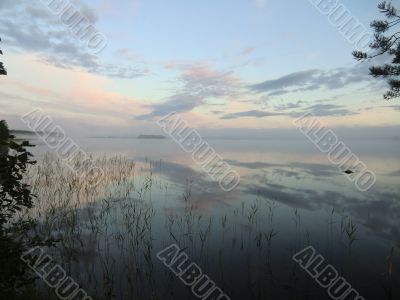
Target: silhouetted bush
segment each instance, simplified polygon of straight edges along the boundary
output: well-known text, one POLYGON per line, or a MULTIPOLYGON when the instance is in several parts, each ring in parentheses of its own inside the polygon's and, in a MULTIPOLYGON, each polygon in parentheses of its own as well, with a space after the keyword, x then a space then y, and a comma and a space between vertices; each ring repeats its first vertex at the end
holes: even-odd
POLYGON ((27 151, 27 147, 33 146, 26 141, 19 143, 15 142, 9 132, 6 121, 0 121, 0 299, 17 299, 26 286, 34 282, 35 276, 26 264, 20 258, 23 253, 36 246, 53 246, 55 241, 51 239, 44 239, 34 234, 34 230, 37 224, 35 220, 19 217, 18 212, 32 208, 34 196, 31 192, 30 186, 23 182, 23 177, 29 165, 37 163, 31 159, 32 155, 27 151))

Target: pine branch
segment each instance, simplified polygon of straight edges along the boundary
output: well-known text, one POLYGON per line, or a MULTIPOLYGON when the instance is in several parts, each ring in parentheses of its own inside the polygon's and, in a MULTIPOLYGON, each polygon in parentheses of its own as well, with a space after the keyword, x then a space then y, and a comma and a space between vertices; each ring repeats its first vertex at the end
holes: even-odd
POLYGON ((386 64, 379 66, 374 66, 370 68, 370 75, 376 78, 386 78, 390 88, 391 89, 382 96, 388 100, 394 98, 400 97, 400 80, 398 79, 400 76, 400 32, 398 26, 400 23, 400 17, 396 8, 390 2, 384 1, 378 4, 378 10, 386 16, 386 20, 375 20, 371 22, 370 26, 374 31, 374 39, 369 46, 371 49, 375 50, 375 54, 368 54, 367 52, 355 51, 352 53, 354 58, 359 61, 371 60, 376 57, 386 54, 393 57, 392 64, 386 64))

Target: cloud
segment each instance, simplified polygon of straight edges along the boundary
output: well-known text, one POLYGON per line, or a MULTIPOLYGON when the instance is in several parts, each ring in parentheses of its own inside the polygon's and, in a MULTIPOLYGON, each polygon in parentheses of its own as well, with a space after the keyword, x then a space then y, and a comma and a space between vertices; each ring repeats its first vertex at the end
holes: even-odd
MULTIPOLYGON (((146 113, 141 107, 145 102, 140 99, 120 94, 109 88, 112 79, 79 71, 71 71, 39 63, 33 55, 8 54, 7 59, 9 64, 14 66, 19 64, 19 73, 28 74, 29 80, 21 79, 11 76, 4 79, 0 94, 0 105, 7 108, 1 111, 7 112, 10 117, 23 115, 35 108, 40 108, 55 119, 62 120, 66 130, 71 130, 75 133, 84 134, 95 128, 104 132, 115 132, 115 128, 119 128, 120 132, 129 127, 131 131, 137 124, 131 120, 132 113, 146 113), (52 84, 46 84, 51 77, 52 84), (79 132, 75 129, 80 126, 79 132), (37 73, 44 76, 36 76, 37 73)), ((14 124, 20 126, 19 122, 14 124)))
MULTIPOLYGON (((326 116, 346 116, 359 114, 350 110, 341 105, 325 104, 317 104, 312 106, 304 108, 301 112, 269 112, 261 110, 253 110, 226 114, 220 118, 223 119, 235 119, 247 117, 261 118, 266 117, 281 116, 285 116, 293 118, 297 118, 301 116, 306 112, 309 112, 319 117, 326 116)), ((286 105, 275 107, 279 111, 283 111, 300 107, 302 102, 300 101, 296 103, 290 103, 286 105)))
MULTIPOLYGON (((309 112, 316 116, 320 117, 325 116, 343 116, 354 115, 358 114, 358 113, 351 111, 345 108, 341 105, 327 104, 317 104, 304 109, 304 112, 309 112)), ((293 116, 296 117, 303 115, 303 113, 294 113, 293 116)))
POLYGON ((306 173, 313 176, 319 177, 323 176, 324 177, 330 176, 334 176, 339 174, 337 168, 334 167, 330 165, 319 164, 301 163, 291 163, 287 166, 291 168, 300 169, 302 173, 306 173))
POLYGON ((278 111, 283 111, 293 109, 300 108, 303 101, 298 101, 296 102, 292 102, 283 104, 279 104, 274 106, 274 109, 278 111))
POLYGON ((305 85, 310 83, 312 78, 315 74, 319 72, 318 70, 309 70, 305 71, 295 72, 281 77, 277 79, 264 81, 264 82, 249 86, 252 90, 258 92, 275 91, 294 86, 300 86, 305 85))
POLYGON ((229 164, 235 166, 241 167, 249 169, 260 169, 264 168, 281 166, 280 164, 276 164, 261 162, 243 162, 235 160, 224 160, 229 164))
POLYGON ((66 53, 61 50, 58 55, 48 54, 40 59, 41 61, 51 65, 66 69, 71 69, 74 67, 80 67, 84 69, 90 73, 95 74, 124 79, 128 79, 140 77, 145 75, 150 72, 145 68, 141 68, 132 66, 126 66, 122 67, 117 65, 111 64, 100 63, 98 59, 95 55, 84 53, 73 56, 73 52, 66 53))
POLYGON ((182 68, 182 72, 180 80, 183 84, 183 91, 187 93, 199 95, 204 98, 211 97, 216 97, 233 96, 237 95, 239 89, 241 84, 238 78, 233 75, 233 72, 229 71, 229 72, 218 71, 207 65, 190 65, 182 68))
POLYGON ((270 80, 248 86, 250 90, 257 93, 268 93, 268 95, 273 96, 281 95, 294 92, 303 91, 308 91, 323 88, 330 90, 342 88, 354 83, 365 82, 371 80, 368 69, 368 65, 364 64, 346 68, 338 68, 327 71, 313 69, 291 73, 276 79, 270 80))
POLYGON ((145 114, 135 117, 136 120, 147 120, 156 117, 160 117, 168 114, 172 112, 182 113, 183 112, 190 111, 194 108, 204 103, 203 99, 198 96, 187 94, 181 94, 179 95, 175 95, 169 98, 164 102, 146 106, 152 110, 150 113, 145 114))
MULTIPOLYGON (((145 67, 137 65, 127 65, 121 66, 117 64, 105 63, 101 62, 97 56, 89 52, 84 43, 82 43, 70 32, 68 27, 60 20, 60 17, 53 15, 49 8, 41 1, 34 1, 22 0, 18 1, 10 0, 2 0, 0 6, 0 26, 2 29, 2 37, 9 46, 20 52, 31 53, 35 53, 41 61, 58 67, 67 69, 82 68, 92 73, 111 77, 124 78, 132 78, 145 75, 149 72, 145 67)), ((73 3, 82 15, 88 18, 95 27, 98 20, 97 12, 81 2, 73 0, 73 3)))
POLYGON ((267 112, 259 110, 251 110, 249 111, 239 112, 227 114, 221 117, 221 119, 235 119, 245 117, 252 117, 259 118, 275 116, 280 116, 284 114, 269 112, 267 112))
POLYGON ((185 112, 190 111, 199 106, 206 104, 206 99, 211 98, 221 98, 230 97, 230 99, 237 97, 240 93, 241 83, 238 78, 234 76, 232 72, 228 72, 218 71, 207 65, 202 64, 188 65, 178 65, 174 64, 169 66, 169 68, 178 68, 181 72, 179 80, 182 84, 175 95, 168 98, 163 102, 146 106, 147 108, 151 109, 151 112, 143 115, 137 116, 136 119, 141 120, 145 120, 153 118, 153 117, 162 116, 172 112, 185 112))
POLYGON ((216 114, 219 115, 217 114, 222 114, 225 112, 223 111, 217 110, 214 110, 210 111, 211 113, 216 114))
POLYGON ((291 171, 283 169, 275 169, 272 171, 272 175, 273 177, 277 176, 290 178, 294 178, 298 180, 302 178, 303 177, 301 173, 296 171, 291 171))

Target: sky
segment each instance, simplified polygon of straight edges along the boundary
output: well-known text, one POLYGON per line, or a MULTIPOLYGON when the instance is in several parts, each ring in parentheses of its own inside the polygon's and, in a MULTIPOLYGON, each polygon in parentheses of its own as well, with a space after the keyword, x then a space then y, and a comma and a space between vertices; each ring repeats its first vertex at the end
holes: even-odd
MULTIPOLYGON (((0 46, 4 54, 1 58, 8 70, 8 76, 0 78, 0 118, 6 119, 13 128, 26 129, 19 117, 36 108, 40 108, 69 133, 88 135, 128 135, 161 133, 155 121, 175 110, 187 121, 190 127, 208 130, 230 130, 291 129, 295 119, 306 112, 311 112, 332 128, 343 127, 363 128, 399 126, 400 106, 397 99, 387 101, 381 96, 387 89, 386 83, 367 76, 370 62, 360 63, 353 59, 351 53, 356 47, 308 0, 292 0, 278 1, 266 0, 204 1, 160 0, 64 0, 65 4, 72 3, 107 40, 107 46, 99 53, 95 53, 79 40, 49 7, 47 2, 63 0, 0 0, 0 46)), ((380 17, 375 0, 342 1, 343 6, 368 29, 370 21, 380 17)))

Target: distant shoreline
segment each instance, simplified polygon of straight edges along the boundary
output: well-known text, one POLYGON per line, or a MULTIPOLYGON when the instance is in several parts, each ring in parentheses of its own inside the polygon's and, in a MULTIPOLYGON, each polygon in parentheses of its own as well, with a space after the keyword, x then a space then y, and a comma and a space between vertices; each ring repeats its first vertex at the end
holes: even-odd
POLYGON ((137 136, 90 136, 87 138, 91 138, 110 139, 150 139, 159 140, 163 140, 167 139, 167 137, 162 135, 139 135, 137 136))

